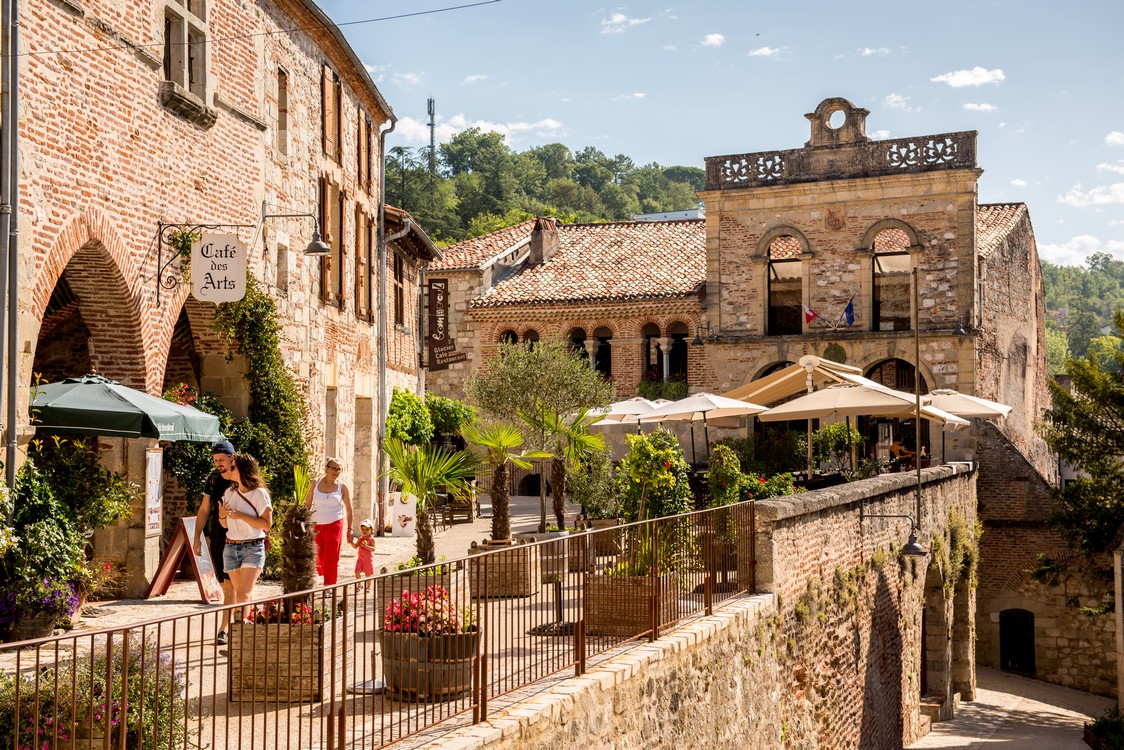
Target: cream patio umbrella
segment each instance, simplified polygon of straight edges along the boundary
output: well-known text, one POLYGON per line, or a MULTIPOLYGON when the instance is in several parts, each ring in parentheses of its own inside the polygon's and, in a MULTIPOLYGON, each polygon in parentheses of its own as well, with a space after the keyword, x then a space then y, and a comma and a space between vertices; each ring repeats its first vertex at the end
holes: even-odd
MULTIPOLYGON (((671 421, 686 421, 691 423, 692 429, 695 422, 702 420, 704 428, 704 436, 709 450, 709 437, 707 423, 708 417, 714 418, 750 416, 766 411, 766 407, 739 400, 704 392, 699 392, 683 399, 665 404, 638 418, 640 423, 671 421)), ((697 458, 694 452, 694 440, 692 440, 692 458, 694 463, 697 458)))
POLYGON ((931 405, 950 413, 962 417, 1005 418, 1012 411, 1012 407, 994 401, 961 393, 951 389, 938 389, 928 393, 931 405))
MULTIPOLYGON (((907 417, 916 414, 916 401, 914 395, 881 386, 876 387, 851 383, 838 383, 799 397, 758 414, 758 418, 764 421, 781 421, 829 417, 866 416, 907 417)), ((921 417, 952 426, 966 426, 968 421, 929 404, 922 404, 921 417)))

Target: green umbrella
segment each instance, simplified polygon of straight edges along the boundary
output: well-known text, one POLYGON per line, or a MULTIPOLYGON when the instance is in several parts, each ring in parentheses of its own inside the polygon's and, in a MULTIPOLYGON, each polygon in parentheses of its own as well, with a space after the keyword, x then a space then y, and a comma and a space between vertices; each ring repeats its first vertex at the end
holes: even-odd
POLYGON ((215 442, 225 439, 217 417, 189 406, 184 406, 148 394, 96 375, 88 375, 34 387, 31 408, 33 425, 46 432, 135 438, 146 437, 169 441, 215 442))

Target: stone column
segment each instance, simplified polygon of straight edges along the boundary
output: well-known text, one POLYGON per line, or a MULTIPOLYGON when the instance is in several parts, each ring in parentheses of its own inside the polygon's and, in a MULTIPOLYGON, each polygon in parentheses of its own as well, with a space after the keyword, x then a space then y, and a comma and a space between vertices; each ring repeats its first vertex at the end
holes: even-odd
POLYGON ((670 360, 670 352, 673 340, 670 336, 659 338, 659 345, 662 351, 662 380, 666 382, 669 378, 670 360))

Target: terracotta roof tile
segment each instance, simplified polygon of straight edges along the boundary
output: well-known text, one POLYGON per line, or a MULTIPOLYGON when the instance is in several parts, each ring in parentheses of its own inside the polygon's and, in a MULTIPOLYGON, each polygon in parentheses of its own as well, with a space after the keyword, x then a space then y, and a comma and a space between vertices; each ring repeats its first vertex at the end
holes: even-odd
POLYGON ((1027 213, 1027 209, 1025 203, 1000 203, 998 204, 979 204, 977 208, 977 252, 982 257, 988 256, 1027 213))
POLYGON ((443 258, 429 265, 429 271, 445 271, 477 268, 493 257, 503 253, 522 240, 528 237, 535 224, 535 219, 530 219, 506 228, 464 241, 442 251, 443 258))
POLYGON ((627 222, 600 224, 559 225, 559 245, 554 255, 545 264, 533 266, 524 264, 474 302, 473 306, 499 306, 512 304, 603 301, 686 297, 694 294, 705 279, 705 219, 661 222, 627 222))

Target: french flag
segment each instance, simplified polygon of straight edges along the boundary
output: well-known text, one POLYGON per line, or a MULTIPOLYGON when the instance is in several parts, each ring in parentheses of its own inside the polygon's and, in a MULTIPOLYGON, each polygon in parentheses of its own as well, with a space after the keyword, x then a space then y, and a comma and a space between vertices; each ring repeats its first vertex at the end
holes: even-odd
POLYGON ((808 307, 802 304, 801 305, 804 317, 804 322, 809 323, 818 317, 817 313, 808 307))

